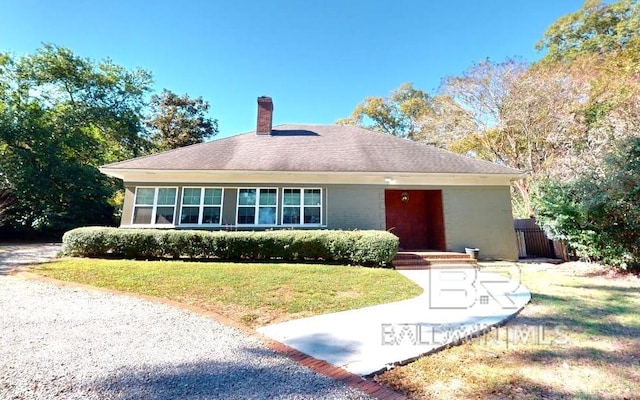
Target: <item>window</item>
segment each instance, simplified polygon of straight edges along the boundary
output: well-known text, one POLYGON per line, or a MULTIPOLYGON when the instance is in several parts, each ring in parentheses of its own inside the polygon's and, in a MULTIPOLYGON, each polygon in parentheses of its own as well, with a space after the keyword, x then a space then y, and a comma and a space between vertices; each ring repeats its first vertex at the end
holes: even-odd
POLYGON ((177 188, 158 188, 140 187, 136 189, 132 222, 134 224, 159 225, 173 225, 176 205, 176 198, 177 188))
POLYGON ((182 202, 180 224, 204 224, 217 225, 221 224, 223 193, 222 188, 183 188, 182 202))
POLYGON ((313 224, 317 225, 321 224, 322 194, 320 189, 293 189, 283 188, 282 225, 298 225, 313 224))
POLYGON ((277 220, 277 189, 271 188, 240 188, 238 191, 237 225, 275 225, 277 220))

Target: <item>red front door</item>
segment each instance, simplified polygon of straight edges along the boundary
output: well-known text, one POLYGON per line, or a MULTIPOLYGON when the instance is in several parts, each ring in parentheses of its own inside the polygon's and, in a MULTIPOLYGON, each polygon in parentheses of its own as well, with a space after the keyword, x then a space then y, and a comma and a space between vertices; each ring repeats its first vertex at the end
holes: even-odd
POLYGON ((440 190, 385 190, 386 229, 399 237, 401 250, 432 250, 445 251, 445 242, 442 201, 442 194, 440 190))

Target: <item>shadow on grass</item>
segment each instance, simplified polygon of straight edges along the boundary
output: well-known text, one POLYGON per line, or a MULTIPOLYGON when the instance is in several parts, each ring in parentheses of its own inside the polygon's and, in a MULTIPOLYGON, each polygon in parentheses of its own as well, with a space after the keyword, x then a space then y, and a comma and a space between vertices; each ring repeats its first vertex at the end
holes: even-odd
POLYGON ((21 267, 27 266, 30 268, 39 268, 40 266, 48 263, 48 261, 42 262, 38 262, 16 263, 4 263, 0 256, 0 276, 11 275, 15 274, 19 269, 21 267))
POLYGON ((612 393, 611 397, 594 396, 582 391, 567 391, 559 390, 532 380, 520 374, 503 379, 499 376, 496 377, 480 391, 472 392, 473 398, 484 399, 511 399, 515 398, 520 400, 555 399, 618 399, 619 397, 612 393))
POLYGON ((601 285, 587 284, 583 284, 578 286, 564 285, 556 285, 562 287, 579 289, 590 290, 596 290, 610 292, 620 294, 625 294, 638 295, 640 292, 640 288, 636 287, 624 287, 612 285, 601 285))
POLYGON ((532 291, 532 304, 540 304, 552 307, 554 312, 535 317, 523 315, 518 316, 516 323, 534 325, 542 325, 549 324, 558 326, 563 325, 570 329, 594 335, 600 335, 623 338, 635 338, 640 337, 640 321, 627 324, 623 324, 614 320, 617 318, 637 314, 638 304, 627 294, 636 294, 639 289, 629 288, 629 291, 623 290, 616 292, 615 289, 627 289, 614 287, 610 291, 608 286, 595 286, 584 290, 593 289, 607 291, 612 294, 603 296, 601 300, 595 300, 589 304, 574 296, 558 296, 540 293, 532 291))

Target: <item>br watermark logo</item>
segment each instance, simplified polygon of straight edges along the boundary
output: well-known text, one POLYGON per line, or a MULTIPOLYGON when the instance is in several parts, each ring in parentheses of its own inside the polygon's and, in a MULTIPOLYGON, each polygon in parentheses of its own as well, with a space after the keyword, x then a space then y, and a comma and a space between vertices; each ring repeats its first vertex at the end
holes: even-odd
POLYGON ((398 324, 381 324, 381 338, 383 346, 412 345, 425 345, 438 347, 453 343, 458 343, 472 338, 484 334, 475 344, 491 346, 502 345, 508 348, 520 345, 549 346, 563 346, 569 343, 569 337, 567 333, 567 327, 563 325, 517 325, 498 327, 493 327, 481 324, 458 325, 452 324, 402 323, 398 324))
POLYGON ((430 309, 466 309, 478 305, 496 305, 504 309, 518 309, 515 299, 521 286, 521 269, 516 265, 512 264, 500 268, 500 273, 489 273, 473 269, 457 269, 453 270, 441 269, 430 269, 429 291, 428 296, 430 309))

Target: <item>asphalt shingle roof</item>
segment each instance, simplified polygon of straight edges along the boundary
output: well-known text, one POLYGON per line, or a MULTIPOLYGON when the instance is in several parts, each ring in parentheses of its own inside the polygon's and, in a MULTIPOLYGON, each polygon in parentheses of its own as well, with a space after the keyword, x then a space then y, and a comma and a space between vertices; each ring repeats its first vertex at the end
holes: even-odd
POLYGON ((288 124, 274 127, 271 135, 257 135, 252 132, 172 150, 157 154, 105 165, 109 169, 172 170, 215 170, 256 171, 383 172, 437 173, 504 174, 520 174, 521 171, 450 152, 436 147, 403 139, 353 126, 331 125, 300 125, 288 124))

